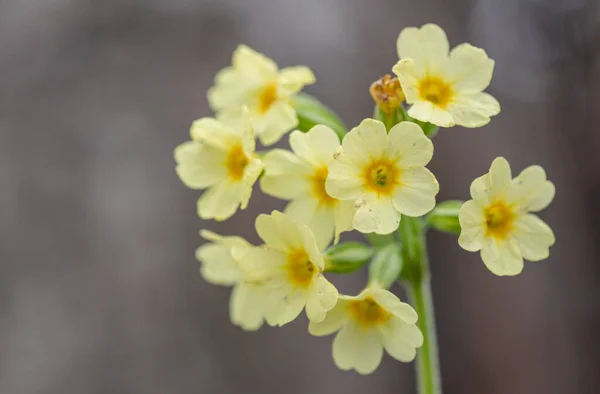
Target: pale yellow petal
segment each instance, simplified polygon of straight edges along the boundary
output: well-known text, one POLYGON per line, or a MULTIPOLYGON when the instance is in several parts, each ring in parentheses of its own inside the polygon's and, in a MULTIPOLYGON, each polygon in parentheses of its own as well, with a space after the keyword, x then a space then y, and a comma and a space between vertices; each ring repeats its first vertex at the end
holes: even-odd
POLYGON ((488 173, 482 176, 475 179, 472 183, 470 187, 470 194, 473 199, 478 205, 483 206, 487 206, 490 202, 490 188, 491 190, 490 181, 490 177, 488 173))
POLYGON ((413 167, 421 167, 426 165, 431 159, 433 155, 433 145, 430 139, 424 135, 423 130, 416 123, 404 121, 396 125, 389 131, 388 138, 388 145, 385 154, 388 159, 396 161, 401 169, 405 169, 413 167))
POLYGON ((271 215, 264 214, 260 214, 255 221, 255 227, 258 235, 269 247, 281 252, 287 253, 289 246, 284 235, 279 227, 277 219, 271 215))
POLYGON ((265 173, 260 182, 260 186, 264 193, 286 200, 293 199, 311 193, 312 187, 309 178, 313 171, 311 167, 289 151, 278 149, 274 149, 264 157, 265 173))
POLYGON ((282 136, 297 126, 298 122, 296 112, 286 100, 277 100, 263 116, 253 118, 254 129, 260 141, 265 146, 269 146, 279 141, 282 136))
POLYGON ((345 370, 354 369, 361 374, 371 374, 379 365, 383 355, 383 348, 378 334, 376 330, 363 330, 354 323, 349 322, 343 326, 333 341, 333 358, 335 363, 340 369, 345 370))
POLYGON ((245 274, 245 280, 249 282, 260 282, 271 278, 274 274, 278 270, 287 263, 287 255, 284 253, 268 247, 263 246, 259 246, 245 249, 243 255, 239 256, 239 248, 233 248, 233 255, 236 256, 240 268, 245 274))
POLYGON ((315 336, 324 336, 329 335, 339 330, 348 320, 349 316, 347 310, 348 302, 339 298, 334 308, 327 312, 326 316, 323 321, 318 322, 310 320, 308 329, 309 333, 315 336))
POLYGON ((299 221, 310 221, 306 223, 312 230, 316 240, 319 250, 325 250, 331 243, 334 237, 335 230, 334 211, 334 207, 322 204, 321 205, 317 205, 313 215, 304 219, 296 219, 299 221))
POLYGON ((491 198, 499 197, 503 197, 510 184, 512 180, 512 176, 510 166, 506 159, 502 157, 497 157, 492 163, 490 168, 489 177, 489 193, 491 198))
POLYGON ((454 116, 446 110, 435 105, 430 101, 418 99, 420 100, 414 102, 414 103, 408 111, 409 116, 424 122, 429 122, 441 127, 451 127, 455 125, 454 116))
POLYGON ((315 83, 316 79, 311 69, 305 66, 296 66, 294 67, 286 67, 281 70, 278 79, 280 88, 286 96, 299 92, 305 86, 315 83))
POLYGON ((197 205, 198 215, 203 219, 214 219, 219 221, 228 219, 235 213, 241 203, 243 185, 240 183, 231 183, 228 181, 222 181, 204 192, 198 201, 197 205))
POLYGON ((189 141, 180 145, 175 149, 176 171, 182 182, 188 187, 195 189, 202 189, 213 185, 227 178, 227 172, 225 167, 219 164, 224 160, 225 156, 222 152, 214 149, 208 149, 193 141, 189 141))
POLYGON ((317 125, 310 129, 308 132, 304 133, 298 130, 294 131, 290 134, 290 147, 298 157, 308 162, 314 167, 318 167, 327 166, 333 159, 333 155, 340 146, 340 142, 336 133, 330 128, 324 125, 317 125))
POLYGON ((315 238, 313 233, 308 226, 304 225, 297 225, 299 236, 302 242, 302 247, 306 252, 311 262, 321 271, 324 269, 324 262, 320 247, 315 238))
POLYGON ((393 72, 397 75, 403 91, 407 103, 412 104, 419 100, 420 100, 419 87, 419 81, 423 76, 424 70, 423 67, 420 73, 413 59, 402 59, 392 68, 393 72))
POLYGON ((353 225, 355 229, 363 233, 389 234, 397 230, 400 222, 400 216, 398 212, 395 208, 392 199, 382 195, 380 199, 376 193, 367 193, 361 200, 357 201, 355 205, 356 211, 354 216, 353 225))
POLYGON ((473 200, 469 200, 462 205, 459 212, 459 220, 461 228, 461 232, 458 241, 459 245, 464 249, 472 252, 481 250, 484 245, 485 231, 485 217, 483 208, 473 200))
POLYGON ((273 78, 276 74, 278 69, 276 64, 271 59, 249 47, 242 44, 237 47, 232 56, 232 63, 233 67, 246 75, 256 75, 266 79, 273 78))
POLYGON ((264 288, 250 284, 244 283, 239 283, 233 290, 230 299, 230 318, 233 324, 238 326, 247 331, 253 331, 257 330, 263 325, 264 319, 264 306, 268 293, 264 288))
POLYGON ((490 122, 490 117, 496 115, 500 112, 500 105, 494 97, 486 93, 476 93, 467 95, 458 95, 447 108, 448 112, 453 118, 454 124, 470 128, 480 127, 485 125, 490 122))
POLYGON ((207 97, 211 109, 216 112, 231 108, 235 108, 244 105, 248 105, 254 101, 257 93, 265 83, 265 80, 257 74, 247 75, 232 67, 228 67, 220 71, 215 78, 214 85, 208 90, 207 97))
POLYGON ((344 154, 355 160, 367 162, 372 158, 378 158, 383 156, 388 143, 387 136, 387 132, 384 124, 378 120, 370 119, 364 119, 361 123, 344 136, 342 143, 344 154))
POLYGON ((402 30, 397 40, 397 48, 399 59, 413 59, 417 64, 422 64, 425 69, 430 72, 435 72, 444 69, 448 61, 449 45, 445 32, 437 25, 433 24, 424 24, 421 28, 409 27, 402 30))
POLYGON ((334 208, 334 219, 335 227, 334 242, 336 245, 339 241, 340 235, 342 232, 351 231, 353 230, 354 204, 354 201, 339 201, 334 208))
POLYGON ((485 245, 481 251, 481 256, 484 263, 491 272, 499 276, 513 276, 519 274, 523 268, 523 259, 518 249, 513 244, 511 240, 500 242, 493 239, 485 245))
MULTIPOLYGON (((281 212, 277 211, 273 211, 271 216, 276 218, 278 230, 287 246, 288 250, 297 250, 309 247, 317 251, 316 242, 312 233, 306 226, 300 224, 281 212), (307 231, 311 235, 307 237, 307 231)), ((311 250, 306 250, 306 251, 312 259, 311 250)))
POLYGON ((393 204, 395 209, 405 215, 415 217, 422 216, 431 211, 435 206, 435 197, 439 191, 439 185, 434 175, 427 169, 423 167, 417 167, 406 170, 401 173, 400 180, 401 184, 396 189, 393 196, 393 204))
POLYGON ((326 279, 323 275, 319 275, 313 282, 308 295, 306 306, 306 312, 307 316, 310 321, 319 322, 323 321, 327 314, 327 312, 334 308, 338 300, 338 291, 335 286, 326 279))
POLYGON ((518 209, 524 212, 534 212, 543 209, 548 206, 554 197, 555 191, 554 185, 546 180, 546 174, 544 170, 541 166, 534 165, 526 168, 515 178, 512 181, 506 193, 506 199, 510 202, 515 203, 518 209))
POLYGON ((369 293, 378 304, 386 310, 394 315, 406 323, 411 324, 415 324, 418 318, 416 311, 408 304, 401 302, 399 298, 388 290, 377 288, 369 289, 369 293))
POLYGON ((225 152, 229 150, 232 144, 241 140, 238 135, 214 118, 202 118, 193 122, 190 133, 192 140, 199 141, 203 144, 225 152))
POLYGON ((494 68, 494 61, 487 56, 485 50, 473 46, 467 42, 454 47, 450 53, 450 60, 447 73, 448 77, 453 81, 453 88, 461 94, 479 93, 487 88, 491 80, 494 68))
POLYGON ((357 161, 355 157, 346 154, 340 150, 336 159, 330 164, 328 174, 325 185, 326 193, 335 198, 343 200, 355 200, 364 192, 364 169, 362 159, 357 161))
POLYGON ((282 326, 292 321, 297 318, 304 308, 306 301, 306 294, 300 291, 296 291, 288 294, 280 294, 279 296, 271 294, 266 306, 265 317, 268 324, 272 326, 282 326))
POLYGON ((529 214, 518 217, 515 222, 514 238, 519 249, 523 257, 530 261, 539 261, 545 259, 549 256, 549 249, 555 242, 555 237, 551 228, 543 221, 534 215, 529 214))
POLYGON ((234 246, 239 246, 248 247, 250 244, 242 238, 233 236, 229 237, 221 237, 214 233, 204 230, 200 233, 205 237, 214 241, 214 243, 207 243, 197 248, 195 255, 197 260, 201 262, 201 273, 205 280, 213 284, 232 285, 238 282, 242 279, 243 273, 238 264, 232 256, 231 251, 234 246))
POLYGON ((413 361, 416 355, 416 348, 422 346, 423 342, 423 335, 416 325, 412 324, 407 324, 399 319, 394 317, 387 324, 383 325, 379 328, 383 344, 386 351, 390 356, 399 361, 404 362, 409 362, 413 361))
POLYGON ((257 158, 253 158, 248 164, 244 170, 244 174, 242 180, 242 188, 240 200, 240 207, 242 210, 247 208, 248 203, 252 193, 253 186, 256 181, 260 175, 263 169, 263 164, 261 160, 257 158))

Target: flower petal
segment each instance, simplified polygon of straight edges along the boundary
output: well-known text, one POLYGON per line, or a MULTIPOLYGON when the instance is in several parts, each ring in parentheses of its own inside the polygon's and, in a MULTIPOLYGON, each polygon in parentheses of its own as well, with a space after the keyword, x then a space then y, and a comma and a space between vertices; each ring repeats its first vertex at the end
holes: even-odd
POLYGON ((416 348, 421 347, 423 343, 423 335, 417 326, 413 324, 408 324, 397 318, 393 317, 387 324, 383 325, 379 328, 384 347, 388 354, 395 359, 402 362, 409 362, 413 361, 416 355, 416 348))
POLYGON ((337 331, 347 322, 349 317, 347 311, 347 301, 339 299, 338 300, 334 308, 327 312, 326 316, 323 321, 318 322, 311 320, 308 327, 309 333, 315 336, 325 336, 333 333, 337 331))
POLYGON ((202 263, 200 271, 202 276, 207 282, 220 285, 232 285, 240 281, 243 276, 243 272, 239 267, 238 263, 234 260, 231 254, 231 248, 225 245, 217 243, 207 243, 196 249, 195 258, 202 263))
POLYGON ((340 369, 345 370, 353 369, 362 374, 371 374, 379 365, 383 355, 383 348, 378 334, 376 330, 363 330, 352 322, 349 322, 343 326, 333 341, 333 358, 335 363, 340 369))
POLYGON ((324 268, 324 262, 323 257, 321 253, 321 249, 318 244, 313 233, 308 226, 304 225, 298 225, 298 230, 300 237, 302 241, 302 246, 308 255, 310 260, 313 264, 317 266, 321 272, 324 268))
POLYGON ((424 135, 423 130, 416 123, 403 121, 396 125, 389 131, 388 138, 388 146, 385 155, 391 160, 396 160, 400 168, 404 169, 414 167, 421 167, 426 165, 431 159, 433 155, 433 145, 430 139, 424 135))
POLYGON ((281 70, 278 78, 279 82, 279 87, 285 95, 290 95, 296 93, 302 89, 305 85, 309 85, 315 83, 316 79, 312 71, 307 66, 297 66, 293 67, 288 67, 281 70))
POLYGON ((453 118, 456 125, 472 128, 483 126, 490 122, 490 116, 497 115, 500 111, 500 105, 494 97, 486 93, 476 93, 467 95, 458 95, 448 107, 448 111, 453 118))
MULTIPOLYGON (((239 267, 244 271, 246 282, 255 282, 269 280, 274 276, 274 273, 287 263, 287 256, 285 253, 263 246, 258 246, 244 250, 238 261, 239 267)), ((237 258, 239 254, 239 248, 233 248, 233 255, 237 258)))
POLYGON ((491 80, 494 68, 494 61, 487 56, 485 50, 473 46, 467 42, 454 47, 450 53, 450 61, 448 65, 448 78, 454 81, 453 88, 461 93, 479 93, 487 88, 491 80))
POLYGON ((427 169, 423 167, 418 167, 409 169, 401 173, 400 178, 401 183, 396 189, 393 196, 393 204, 395 209, 405 215, 415 217, 424 215, 432 210, 435 206, 435 197, 439 191, 439 185, 434 175, 427 169))
POLYGON ((227 178, 227 169, 219 163, 225 160, 225 156, 223 152, 213 149, 207 148, 196 142, 192 141, 188 141, 180 145, 176 148, 174 153, 177 164, 176 171, 182 182, 188 187, 195 189, 202 189, 213 185, 227 178))
POLYGON ((549 256, 549 247, 555 243, 555 237, 551 228, 543 221, 534 215, 529 214, 518 217, 515 223, 514 237, 522 255, 526 259, 530 261, 539 261, 545 259, 549 256))
POLYGON ((264 157, 265 173, 260 182, 260 186, 264 193, 283 199, 292 199, 310 193, 312 189, 308 178, 312 172, 312 168, 290 152, 282 149, 274 149, 264 157))
POLYGON ((253 158, 248 164, 244 170, 244 174, 242 180, 242 187, 240 199, 240 207, 242 210, 246 208, 252 193, 253 186, 256 181, 260 175, 263 169, 263 164, 261 160, 257 158, 253 158))
POLYGON ((280 140, 282 136, 292 129, 297 126, 298 122, 296 112, 292 106, 290 106, 286 100, 279 100, 275 102, 263 116, 257 116, 253 118, 253 123, 260 142, 265 146, 269 146, 280 140))
POLYGON ((247 331, 253 331, 257 330, 263 325, 264 319, 264 306, 266 298, 268 294, 265 288, 245 283, 241 283, 234 287, 230 299, 230 318, 233 324, 238 326, 247 331))
POLYGON ((235 213, 241 202, 243 185, 240 183, 232 183, 228 181, 222 181, 204 192, 197 203, 198 216, 203 219, 214 219, 218 221, 226 220, 235 213))
POLYGON ((352 231, 353 229, 354 205, 353 201, 340 201, 335 204, 334 210, 334 220, 335 226, 334 243, 336 244, 339 242, 340 234, 346 231, 352 231))
POLYGON ((547 207, 554 198, 555 190, 554 185, 546 180, 546 175, 544 169, 540 166, 535 165, 528 167, 521 172, 517 177, 513 179, 506 193, 506 199, 511 202, 516 204, 519 209, 524 212, 535 212, 547 207))
POLYGON ((408 304, 403 302, 394 294, 387 290, 378 288, 374 288, 369 293, 378 304, 386 310, 394 315, 406 323, 413 324, 417 322, 418 316, 415 310, 408 304))
POLYGON ((336 159, 330 164, 327 178, 325 184, 326 193, 335 198, 342 200, 351 200, 353 201, 359 197, 363 191, 364 182, 363 175, 363 169, 361 160, 356 160, 356 157, 348 156, 341 149, 336 159))
POLYGON ((359 162, 368 162, 373 157, 377 158, 382 156, 388 144, 387 137, 387 132, 384 124, 378 120, 370 119, 364 119, 360 124, 345 135, 342 143, 344 154, 352 158, 352 160, 359 162))
POLYGON ((383 196, 380 199, 376 193, 368 193, 355 204, 356 211, 354 216, 353 225, 355 229, 363 233, 390 234, 398 228, 400 221, 400 216, 398 212, 395 208, 392 200, 383 196))
POLYGON ((205 145, 222 151, 227 152, 234 143, 240 141, 240 135, 222 124, 221 122, 213 118, 202 118, 193 122, 190 132, 192 140, 201 142, 205 145))
POLYGON ((458 241, 459 245, 464 249, 472 252, 481 250, 484 245, 485 239, 485 220, 484 211, 480 205, 473 200, 469 200, 462 205, 459 212, 459 220, 461 228, 461 232, 458 241))
POLYGON ((408 111, 409 116, 424 122, 429 122, 441 127, 451 127, 455 125, 455 121, 451 113, 435 105, 431 101, 417 99, 408 111))
POLYGON ((421 66, 421 70, 418 70, 413 59, 402 59, 392 68, 393 72, 397 75, 403 91, 407 103, 412 104, 420 99, 419 88, 419 80, 424 74, 425 70, 421 66))
POLYGON ((501 243, 493 239, 481 249, 481 258, 489 270, 493 273, 499 276, 513 276, 519 274, 523 268, 523 259, 520 253, 510 239, 501 243))
POLYGON ((294 131, 290 134, 290 146, 294 153, 304 160, 310 163, 315 167, 320 167, 329 165, 333 159, 333 155, 340 146, 340 142, 336 133, 330 128, 324 125, 316 125, 305 133, 298 130, 294 131))
POLYGON ((490 168, 489 175, 489 194, 492 199, 499 197, 503 197, 512 180, 512 178, 510 166, 506 159, 502 157, 497 157, 492 163, 490 168))
POLYGON ((413 59, 416 63, 422 64, 426 71, 433 72, 443 70, 448 60, 449 44, 445 32, 438 26, 434 24, 424 24, 421 28, 409 27, 402 30, 397 40, 397 48, 399 59, 413 59))
POLYGON ((319 275, 313 282, 308 297, 306 305, 306 312, 307 316, 310 321, 320 322, 324 320, 327 314, 327 312, 334 308, 338 300, 338 291, 335 286, 326 279, 323 275, 319 275))
POLYGON ((274 297, 273 293, 270 296, 271 298, 266 306, 265 317, 269 325, 274 326, 282 326, 292 321, 297 318, 304 308, 306 301, 306 294, 301 291, 296 291, 286 295, 274 297))

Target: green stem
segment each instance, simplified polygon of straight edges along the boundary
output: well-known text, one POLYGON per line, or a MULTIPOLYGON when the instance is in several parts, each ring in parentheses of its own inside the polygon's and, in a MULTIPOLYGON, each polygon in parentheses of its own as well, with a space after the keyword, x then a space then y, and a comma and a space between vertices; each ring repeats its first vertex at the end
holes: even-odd
POLYGON ((402 274, 403 282, 410 300, 419 317, 417 324, 424 336, 424 342, 417 355, 417 381, 419 394, 441 394, 441 382, 439 368, 439 357, 437 344, 434 309, 433 305, 425 233, 425 226, 420 219, 403 216, 401 221, 400 236, 403 245, 404 267, 402 274))

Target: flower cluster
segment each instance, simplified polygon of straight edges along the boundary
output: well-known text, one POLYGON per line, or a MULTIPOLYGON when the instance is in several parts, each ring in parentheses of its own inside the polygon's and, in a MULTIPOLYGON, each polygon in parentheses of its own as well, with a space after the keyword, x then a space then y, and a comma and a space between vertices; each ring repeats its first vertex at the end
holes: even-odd
POLYGON ((411 362, 426 339, 417 311, 387 289, 396 281, 409 284, 429 278, 414 273, 423 271, 423 256, 414 251, 424 246, 424 231, 428 228, 459 234, 458 242, 466 251, 480 251, 483 262, 495 275, 517 275, 523 268, 523 260, 537 261, 547 258, 555 238, 550 227, 532 213, 546 208, 554 197, 554 187, 540 166, 530 166, 513 179, 508 161, 500 157, 493 161, 490 171, 472 183, 469 202, 435 202, 440 187, 433 173, 426 168, 435 151, 432 139, 439 127, 481 127, 500 111, 498 101, 484 91, 491 81, 494 64, 484 50, 465 43, 450 50, 446 35, 438 25, 402 29, 397 42, 399 61, 392 69, 397 78, 387 75, 372 85, 370 91, 376 103, 375 115, 348 131, 331 110, 300 90, 316 80, 311 70, 303 66, 279 69, 272 60, 244 45, 236 48, 231 65, 218 73, 207 97, 216 117, 196 120, 191 127, 191 140, 175 148, 176 171, 184 185, 194 189, 207 189, 198 200, 197 211, 202 219, 224 220, 247 206, 256 181, 264 193, 289 202, 283 211, 258 215, 254 227, 263 244, 253 245, 238 236, 221 236, 203 229, 200 234, 207 241, 196 252, 204 279, 216 285, 233 286, 230 305, 231 321, 246 330, 257 330, 264 324, 282 326, 297 318, 304 310, 309 321, 308 331, 316 337, 338 332, 333 342, 333 360, 339 368, 367 374, 378 368, 384 351, 399 361, 411 362), (370 281, 358 296, 342 295, 326 276, 332 273, 350 273, 370 262, 370 281), (371 245, 339 242, 341 233, 356 230, 365 234, 371 245), (289 150, 278 148, 256 153, 255 138, 265 147, 274 144, 289 132, 289 150))

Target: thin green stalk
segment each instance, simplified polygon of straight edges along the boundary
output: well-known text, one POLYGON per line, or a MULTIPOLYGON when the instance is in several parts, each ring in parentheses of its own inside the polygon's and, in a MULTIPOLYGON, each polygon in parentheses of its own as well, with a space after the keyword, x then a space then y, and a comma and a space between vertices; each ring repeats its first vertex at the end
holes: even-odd
POLYGON ((402 216, 399 234, 403 245, 404 267, 402 274, 403 283, 411 303, 419 317, 417 324, 424 336, 424 342, 417 355, 417 382, 419 394, 441 394, 441 381, 439 369, 439 357, 437 341, 434 310, 430 282, 430 277, 424 225, 420 219, 402 216))

